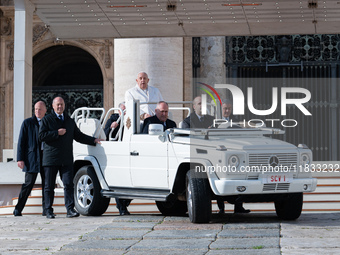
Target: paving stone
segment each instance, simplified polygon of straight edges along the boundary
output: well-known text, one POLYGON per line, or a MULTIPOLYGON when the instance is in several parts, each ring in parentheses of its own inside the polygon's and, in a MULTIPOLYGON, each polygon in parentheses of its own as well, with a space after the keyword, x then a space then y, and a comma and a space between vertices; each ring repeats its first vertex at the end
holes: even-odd
POLYGON ((210 249, 214 250, 227 249, 252 249, 259 248, 257 249, 270 248, 279 248, 280 246, 280 241, 279 237, 275 238, 271 237, 266 237, 268 238, 228 238, 218 239, 210 245, 210 249))
POLYGON ((340 237, 336 236, 340 233, 338 229, 333 229, 329 228, 325 229, 317 228, 318 229, 310 228, 306 228, 300 229, 292 228, 288 229, 284 227, 281 231, 281 236, 287 238, 332 238, 336 237, 340 238, 340 237))
POLYGON ((130 215, 115 217, 113 220, 113 222, 154 222, 159 223, 163 221, 164 220, 164 216, 150 215, 142 215, 138 214, 132 215, 134 214, 130 215))
POLYGON ((141 250, 155 250, 164 251, 169 250, 167 251, 174 250, 203 250, 208 251, 208 247, 211 243, 211 240, 207 239, 145 239, 147 240, 142 240, 138 243, 132 246, 129 250, 130 251, 141 250))
POLYGON ((81 251, 93 251, 94 253, 98 251, 122 250, 123 250, 127 249, 138 242, 137 240, 98 240, 94 239, 90 240, 88 239, 84 239, 86 240, 80 240, 76 242, 69 244, 63 246, 61 250, 64 251, 74 250, 81 251))
POLYGON ((340 239, 338 234, 336 237, 330 238, 319 238, 321 237, 315 238, 282 238, 281 241, 281 247, 286 248, 284 249, 295 248, 308 248, 306 249, 313 248, 322 248, 320 247, 327 248, 340 248, 340 239))
POLYGON ((218 235, 218 238, 242 238, 271 237, 279 237, 280 235, 280 230, 278 229, 230 229, 224 229, 226 230, 222 230, 218 235))
POLYGON ((172 216, 171 216, 166 216, 164 219, 164 221, 165 223, 170 222, 172 223, 177 222, 181 223, 185 222, 186 223, 191 223, 189 217, 172 216))
POLYGON ((281 249, 276 249, 270 248, 272 249, 242 249, 224 250, 211 250, 205 255, 245 255, 243 254, 250 255, 281 255, 280 250, 281 249))
POLYGON ((124 221, 126 222, 114 222, 110 224, 104 225, 97 228, 100 230, 114 230, 118 229, 122 230, 141 229, 146 229, 151 230, 155 227, 153 226, 158 226, 158 223, 156 222, 128 222, 124 221))
POLYGON ((228 223, 230 224, 225 224, 223 225, 223 229, 279 229, 280 227, 280 223, 228 223))
POLYGON ((193 238, 198 239, 204 239, 215 240, 216 235, 218 231, 210 230, 155 230, 145 235, 143 239, 189 239, 193 238))
POLYGON ((152 230, 147 229, 137 230, 136 229, 132 230, 122 230, 118 229, 120 230, 97 230, 90 233, 84 235, 82 239, 87 239, 91 240, 95 239, 106 240, 111 240, 130 239, 136 239, 141 240, 145 234, 151 231, 152 230))
POLYGON ((147 250, 143 251, 139 250, 138 251, 134 250, 133 251, 129 251, 126 253, 123 254, 126 255, 161 255, 185 255, 205 255, 207 252, 208 251, 204 249, 202 250, 161 250, 163 251, 157 250, 147 250))
POLYGON ((333 255, 339 255, 340 253, 340 248, 323 248, 321 249, 315 248, 291 249, 284 248, 281 250, 282 254, 283 255, 307 255, 305 254, 312 255, 318 255, 322 254, 333 255))
POLYGON ((101 251, 95 250, 97 251, 89 250, 91 251, 77 250, 71 250, 67 251, 59 251, 56 253, 53 254, 60 255, 96 255, 121 255, 126 254, 125 251, 119 250, 111 250, 101 251))
POLYGON ((160 224, 158 224, 154 226, 154 230, 175 230, 173 229, 180 230, 222 230, 222 228, 223 224, 195 224, 188 222, 182 223, 184 222, 165 222, 165 221, 160 224))

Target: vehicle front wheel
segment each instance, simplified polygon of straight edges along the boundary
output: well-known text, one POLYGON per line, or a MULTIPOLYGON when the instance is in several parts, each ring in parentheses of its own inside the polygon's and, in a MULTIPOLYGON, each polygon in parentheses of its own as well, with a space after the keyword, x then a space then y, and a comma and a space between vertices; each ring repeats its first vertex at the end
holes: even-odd
POLYGON ((78 212, 83 215, 88 216, 98 216, 103 214, 107 209, 109 205, 110 198, 102 197, 101 192, 101 188, 97 177, 93 167, 91 166, 84 166, 77 172, 74 178, 74 194, 75 206, 78 212))
POLYGON ((193 170, 187 171, 186 180, 186 193, 187 203, 189 218, 192 223, 207 223, 210 221, 212 208, 211 203, 211 192, 209 182, 206 175, 202 173, 198 173, 193 170))
POLYGON ((182 216, 186 215, 187 209, 187 205, 185 201, 173 200, 175 201, 160 202, 162 201, 156 201, 156 203, 158 210, 163 214, 161 215, 170 216, 182 216))
POLYGON ((303 193, 293 193, 288 195, 283 199, 275 201, 275 207, 276 213, 278 217, 284 220, 293 220, 297 219, 301 215, 303 203, 303 193))

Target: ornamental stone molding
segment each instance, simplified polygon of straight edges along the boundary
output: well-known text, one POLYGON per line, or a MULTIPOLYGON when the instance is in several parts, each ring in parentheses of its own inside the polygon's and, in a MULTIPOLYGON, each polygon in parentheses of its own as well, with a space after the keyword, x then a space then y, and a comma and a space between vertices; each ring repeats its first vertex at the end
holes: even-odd
POLYGON ((105 68, 107 69, 111 68, 112 63, 111 58, 110 51, 110 47, 114 44, 109 40, 107 39, 103 42, 96 41, 94 40, 79 40, 77 41, 87 46, 101 46, 99 53, 102 59, 103 61, 104 59, 105 68))
POLYGON ((3 36, 8 36, 12 35, 12 31, 13 21, 11 17, 9 17, 1 16, 1 26, 0 35, 3 36))
POLYGON ((46 25, 42 25, 38 24, 33 27, 33 47, 34 47, 41 42, 49 31, 49 29, 46 25))
POLYGON ((7 45, 7 49, 9 49, 9 54, 8 65, 8 69, 11 71, 15 70, 14 69, 14 42, 12 41, 13 42, 9 42, 7 45))

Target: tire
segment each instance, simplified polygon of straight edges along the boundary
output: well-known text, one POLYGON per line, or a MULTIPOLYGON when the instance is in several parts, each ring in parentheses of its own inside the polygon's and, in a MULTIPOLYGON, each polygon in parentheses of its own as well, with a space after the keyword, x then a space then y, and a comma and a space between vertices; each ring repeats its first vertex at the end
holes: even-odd
POLYGON ((195 170, 191 170, 187 172, 186 179, 186 190, 187 206, 188 210, 189 218, 192 223, 208 223, 211 218, 212 209, 211 200, 211 191, 210 187, 209 182, 206 175, 199 173, 195 172, 195 170))
POLYGON ((156 201, 156 205, 157 205, 159 211, 165 216, 185 216, 187 211, 187 205, 186 201, 173 200, 175 201, 170 201, 166 202, 156 201))
POLYGON ((75 207, 79 213, 85 216, 98 216, 103 214, 107 209, 109 205, 110 198, 102 197, 101 192, 101 187, 93 167, 91 166, 84 166, 77 172, 74 178, 74 193, 75 207))
POLYGON ((281 200, 275 201, 275 208, 277 216, 281 219, 286 220, 295 220, 300 217, 302 211, 303 201, 303 193, 293 193, 288 195, 288 196, 281 200))

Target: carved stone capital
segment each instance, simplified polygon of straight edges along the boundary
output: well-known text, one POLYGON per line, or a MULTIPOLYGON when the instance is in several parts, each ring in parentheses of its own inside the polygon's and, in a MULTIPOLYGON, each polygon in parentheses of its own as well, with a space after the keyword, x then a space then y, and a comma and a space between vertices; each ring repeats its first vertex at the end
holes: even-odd
POLYGON ((40 43, 49 31, 49 29, 48 27, 44 25, 38 25, 40 24, 33 26, 33 47, 40 43))

